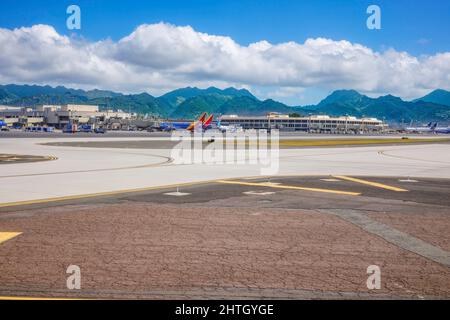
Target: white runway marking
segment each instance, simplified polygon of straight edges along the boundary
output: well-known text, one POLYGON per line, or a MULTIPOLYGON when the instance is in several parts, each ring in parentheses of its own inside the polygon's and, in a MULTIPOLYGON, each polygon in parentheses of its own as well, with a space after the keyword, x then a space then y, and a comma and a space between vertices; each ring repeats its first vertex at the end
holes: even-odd
POLYGON ((243 192, 244 194, 249 195, 263 196, 272 195, 276 193, 274 192, 261 192, 253 191, 249 191, 247 192, 243 192))
POLYGON ((164 193, 164 195, 172 196, 176 196, 179 197, 191 195, 191 193, 176 192, 172 192, 170 193, 164 193))

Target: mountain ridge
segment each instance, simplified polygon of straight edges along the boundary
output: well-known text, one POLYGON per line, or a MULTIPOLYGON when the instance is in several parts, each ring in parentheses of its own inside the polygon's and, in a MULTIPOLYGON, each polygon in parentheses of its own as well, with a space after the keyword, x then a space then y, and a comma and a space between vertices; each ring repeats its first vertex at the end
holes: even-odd
POLYGON ((413 100, 413 102, 420 102, 418 101, 430 102, 438 104, 450 106, 450 92, 442 89, 437 89, 420 98, 413 100))
POLYGON ((405 101, 398 97, 389 94, 375 98, 371 98, 353 90, 336 90, 315 106, 310 106, 302 108, 304 113, 308 115, 317 114, 326 114, 332 116, 337 116, 348 115, 362 117, 374 117, 396 123, 416 121, 420 122, 433 121, 447 122, 450 121, 450 107, 445 105, 438 104, 417 99, 413 101, 405 101))
POLYGON ((120 109, 133 112, 158 116, 165 118, 194 118, 204 112, 212 113, 217 115, 228 114, 235 114, 243 116, 263 115, 268 112, 295 113, 306 115, 326 114, 332 116, 342 116, 346 115, 362 117, 375 117, 392 122, 427 121, 450 121, 450 100, 446 106, 447 97, 450 99, 450 92, 441 89, 435 90, 423 97, 412 101, 405 101, 398 97, 392 95, 388 95, 372 98, 362 94, 355 90, 335 90, 316 105, 306 106, 289 106, 271 99, 263 100, 258 99, 249 91, 245 89, 228 88, 222 89, 211 87, 205 89, 190 87, 176 89, 158 97, 153 96, 147 93, 133 94, 124 94, 106 90, 95 89, 86 91, 81 89, 73 89, 62 86, 11 85, 0 85, 0 104, 23 106, 35 106, 45 104, 58 104, 75 103, 99 105, 101 109, 120 109))

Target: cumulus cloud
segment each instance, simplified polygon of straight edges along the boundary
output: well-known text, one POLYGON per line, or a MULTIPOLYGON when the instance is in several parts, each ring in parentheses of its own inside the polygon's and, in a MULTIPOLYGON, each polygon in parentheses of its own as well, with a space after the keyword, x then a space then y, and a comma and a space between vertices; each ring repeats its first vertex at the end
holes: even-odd
POLYGON ((183 86, 193 85, 204 86, 215 85, 221 87, 230 85, 250 87, 278 87, 280 95, 310 87, 334 89, 351 88, 370 94, 394 94, 406 98, 416 97, 435 88, 450 89, 450 52, 418 57, 391 49, 380 53, 359 44, 322 38, 308 39, 303 43, 290 42, 277 44, 261 41, 244 47, 229 37, 212 35, 199 32, 188 26, 181 27, 163 23, 139 26, 134 32, 118 41, 107 40, 91 42, 58 34, 53 27, 46 25, 36 25, 30 28, 0 29, 0 83, 44 83, 70 85, 80 87, 99 87, 129 92, 148 91, 155 93, 183 86))

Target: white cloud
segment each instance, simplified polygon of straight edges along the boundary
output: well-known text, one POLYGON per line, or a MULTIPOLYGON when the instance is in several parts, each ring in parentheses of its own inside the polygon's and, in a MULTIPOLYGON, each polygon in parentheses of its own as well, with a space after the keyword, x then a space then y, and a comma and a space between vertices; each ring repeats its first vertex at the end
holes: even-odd
POLYGON ((308 39, 302 44, 293 42, 274 44, 264 41, 242 46, 229 37, 211 35, 198 32, 188 26, 182 27, 161 23, 149 25, 142 25, 128 36, 116 42, 109 40, 90 42, 59 35, 52 26, 36 25, 30 28, 0 29, 0 83, 28 83, 68 85, 86 88, 97 87, 130 92, 147 91, 156 94, 175 88, 189 85, 206 86, 215 85, 221 87, 232 85, 251 87, 278 87, 281 96, 290 92, 297 93, 303 89, 311 87, 333 89, 352 88, 368 94, 394 94, 406 98, 416 97, 436 88, 450 89, 450 53, 442 53, 431 56, 418 57, 391 49, 380 53, 359 44, 322 38, 308 39))

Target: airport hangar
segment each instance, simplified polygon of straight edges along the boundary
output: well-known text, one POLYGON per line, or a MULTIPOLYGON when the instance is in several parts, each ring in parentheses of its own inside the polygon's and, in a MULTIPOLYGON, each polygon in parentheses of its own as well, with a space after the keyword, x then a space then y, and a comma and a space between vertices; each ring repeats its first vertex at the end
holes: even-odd
POLYGON ((289 117, 291 116, 275 113, 269 113, 265 116, 261 117, 247 116, 243 117, 235 115, 226 115, 221 117, 221 124, 225 126, 230 126, 239 127, 243 129, 278 129, 284 131, 301 131, 313 133, 329 133, 333 134, 346 133, 382 133, 388 129, 388 125, 382 121, 375 118, 364 118, 360 119, 352 116, 336 117, 332 117, 325 115, 321 115, 302 117, 289 117))

